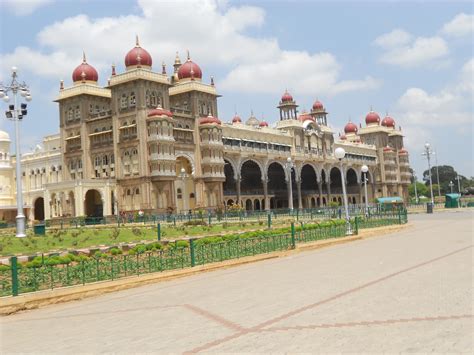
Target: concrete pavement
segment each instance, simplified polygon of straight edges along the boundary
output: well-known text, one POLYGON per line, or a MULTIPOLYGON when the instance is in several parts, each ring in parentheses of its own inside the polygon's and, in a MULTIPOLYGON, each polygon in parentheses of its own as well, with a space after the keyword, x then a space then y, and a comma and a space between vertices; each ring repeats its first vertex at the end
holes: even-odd
POLYGON ((29 352, 44 353, 132 353, 261 352, 473 352, 473 212, 464 212, 409 216, 415 226, 397 233, 233 268, 216 271, 158 284, 140 287, 81 301, 58 305, 1 318, 1 353, 29 352))

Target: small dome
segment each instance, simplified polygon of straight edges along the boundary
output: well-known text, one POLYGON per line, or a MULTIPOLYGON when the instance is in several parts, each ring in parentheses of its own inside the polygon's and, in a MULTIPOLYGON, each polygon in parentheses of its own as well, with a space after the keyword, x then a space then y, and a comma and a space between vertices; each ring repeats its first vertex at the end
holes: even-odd
POLYGON ((239 123, 243 122, 242 121, 241 117, 237 115, 235 115, 232 119, 232 123, 234 124, 239 123))
POLYGON ((164 116, 171 117, 173 116, 172 112, 162 108, 160 104, 157 108, 153 109, 148 112, 148 117, 160 116, 164 116))
POLYGON ((209 115, 206 117, 202 117, 199 122, 200 125, 205 124, 214 124, 221 125, 221 121, 216 117, 211 116, 213 115, 209 115))
POLYGON ((152 58, 150 54, 144 49, 139 45, 138 35, 136 38, 136 43, 135 47, 130 50, 127 54, 125 58, 125 67, 137 66, 152 67, 152 58))
POLYGON ((345 125, 344 130, 345 134, 356 133, 357 133, 358 129, 356 125, 350 121, 345 125))
POLYGON ((344 134, 340 136, 340 140, 347 140, 347 138, 345 134, 344 134))
POLYGON ((281 102, 292 102, 293 100, 293 98, 291 94, 286 90, 284 94, 283 94, 281 98, 281 102))
POLYGON ((380 121, 380 117, 376 112, 372 111, 370 111, 366 116, 365 121, 367 125, 376 123, 377 125, 380 121))
POLYGON ((312 120, 311 121, 315 122, 314 118, 311 115, 307 113, 302 113, 298 118, 299 121, 304 122, 308 120, 312 120))
POLYGON ((188 54, 188 58, 186 62, 179 67, 178 72, 178 77, 180 80, 189 78, 202 79, 202 72, 199 66, 190 59, 189 52, 188 54))
POLYGON ((402 147, 399 151, 398 154, 401 155, 407 155, 408 153, 409 152, 402 147))
POLYGON ((324 108, 322 103, 318 100, 316 100, 313 104, 312 108, 314 109, 312 110, 322 110, 324 108))
POLYGON ((0 130, 0 141, 5 141, 9 142, 11 141, 8 133, 4 131, 0 130))
POLYGON ((386 152, 393 152, 393 149, 389 146, 385 146, 387 147, 384 147, 383 151, 386 152))
POLYGON ((266 121, 262 121, 259 123, 259 127, 268 127, 269 126, 267 122, 266 121))
POLYGON ((97 82, 98 80, 98 73, 96 69, 87 63, 85 53, 83 53, 83 61, 79 66, 75 68, 73 72, 72 77, 73 82, 80 82, 84 81, 97 82))
POLYGON ((383 120, 382 119, 381 125, 387 127, 395 128, 395 120, 391 117, 387 115, 383 120))

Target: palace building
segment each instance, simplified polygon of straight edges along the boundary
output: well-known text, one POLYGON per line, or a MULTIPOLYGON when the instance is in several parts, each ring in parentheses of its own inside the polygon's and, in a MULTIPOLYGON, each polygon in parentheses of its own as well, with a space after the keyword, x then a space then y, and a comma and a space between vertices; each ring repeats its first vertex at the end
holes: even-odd
MULTIPOLYGON (((374 111, 367 113, 363 127, 348 121, 343 134, 336 137, 328 124, 328 114, 323 104, 316 100, 309 112, 299 112, 297 102, 287 90, 276 105, 279 112, 278 121, 272 125, 252 115, 246 120, 236 115, 227 123, 219 118, 217 100, 219 96, 213 78, 206 84, 201 69, 189 56, 182 63, 177 53, 172 72, 168 74, 164 63, 159 72, 152 70, 152 55, 139 45, 138 38, 135 45, 125 56, 125 72, 119 73, 113 65, 107 86, 98 86, 98 71, 83 58, 82 63, 72 72, 72 85, 67 87, 62 80, 57 101, 59 108, 59 134, 46 137, 42 145, 22 156, 23 184, 27 218, 37 220, 73 216, 100 216, 128 212, 160 213, 189 211, 197 208, 212 209, 238 203, 246 210, 261 210, 288 207, 291 188, 294 208, 308 208, 328 205, 332 202, 342 203, 341 164, 333 155, 336 147, 344 147, 346 155, 342 162, 349 202, 355 204, 364 202, 362 165, 367 165, 369 199, 385 196, 397 196, 407 199, 410 180, 408 153, 403 147, 402 130, 396 128, 394 119, 388 116, 383 119, 374 111)), ((9 153, 9 136, 0 131, 0 198, 4 219, 14 217, 13 165, 9 153)))

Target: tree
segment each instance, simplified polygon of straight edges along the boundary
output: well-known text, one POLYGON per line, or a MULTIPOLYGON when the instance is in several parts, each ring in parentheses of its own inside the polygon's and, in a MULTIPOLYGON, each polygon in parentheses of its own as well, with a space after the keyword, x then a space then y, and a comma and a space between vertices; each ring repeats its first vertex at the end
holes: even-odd
MULTIPOLYGON (((424 184, 420 182, 417 182, 416 184, 418 196, 424 195, 422 196, 427 196, 428 192, 428 187, 424 184)), ((415 190, 414 186, 415 186, 413 183, 409 185, 408 190, 410 197, 415 197, 415 190)))
MULTIPOLYGON (((431 167, 432 182, 433 186, 433 191, 434 195, 437 195, 437 185, 435 189, 435 184, 440 184, 441 193, 445 194, 450 192, 449 184, 451 180, 457 186, 456 176, 457 178, 458 174, 452 166, 442 165, 438 166, 439 178, 439 183, 437 177, 436 166, 431 167)), ((423 179, 429 188, 429 173, 427 169, 423 173, 423 179)), ((464 188, 464 181, 468 180, 465 176, 459 175, 461 179, 461 184, 464 188)), ((456 187, 455 189, 456 193, 457 191, 456 187)))

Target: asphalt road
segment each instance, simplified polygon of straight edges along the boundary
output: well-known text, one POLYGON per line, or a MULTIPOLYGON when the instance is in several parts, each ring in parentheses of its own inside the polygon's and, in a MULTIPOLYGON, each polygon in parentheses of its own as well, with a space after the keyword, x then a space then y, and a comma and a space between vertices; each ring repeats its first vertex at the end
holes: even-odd
POLYGON ((392 352, 473 352, 473 213, 469 212, 445 213, 410 216, 412 226, 400 232, 323 249, 295 254, 289 257, 265 261, 128 290, 81 301, 57 305, 1 318, 1 353, 25 352, 46 353, 134 353, 255 352, 264 353, 369 352, 373 353, 392 352))

